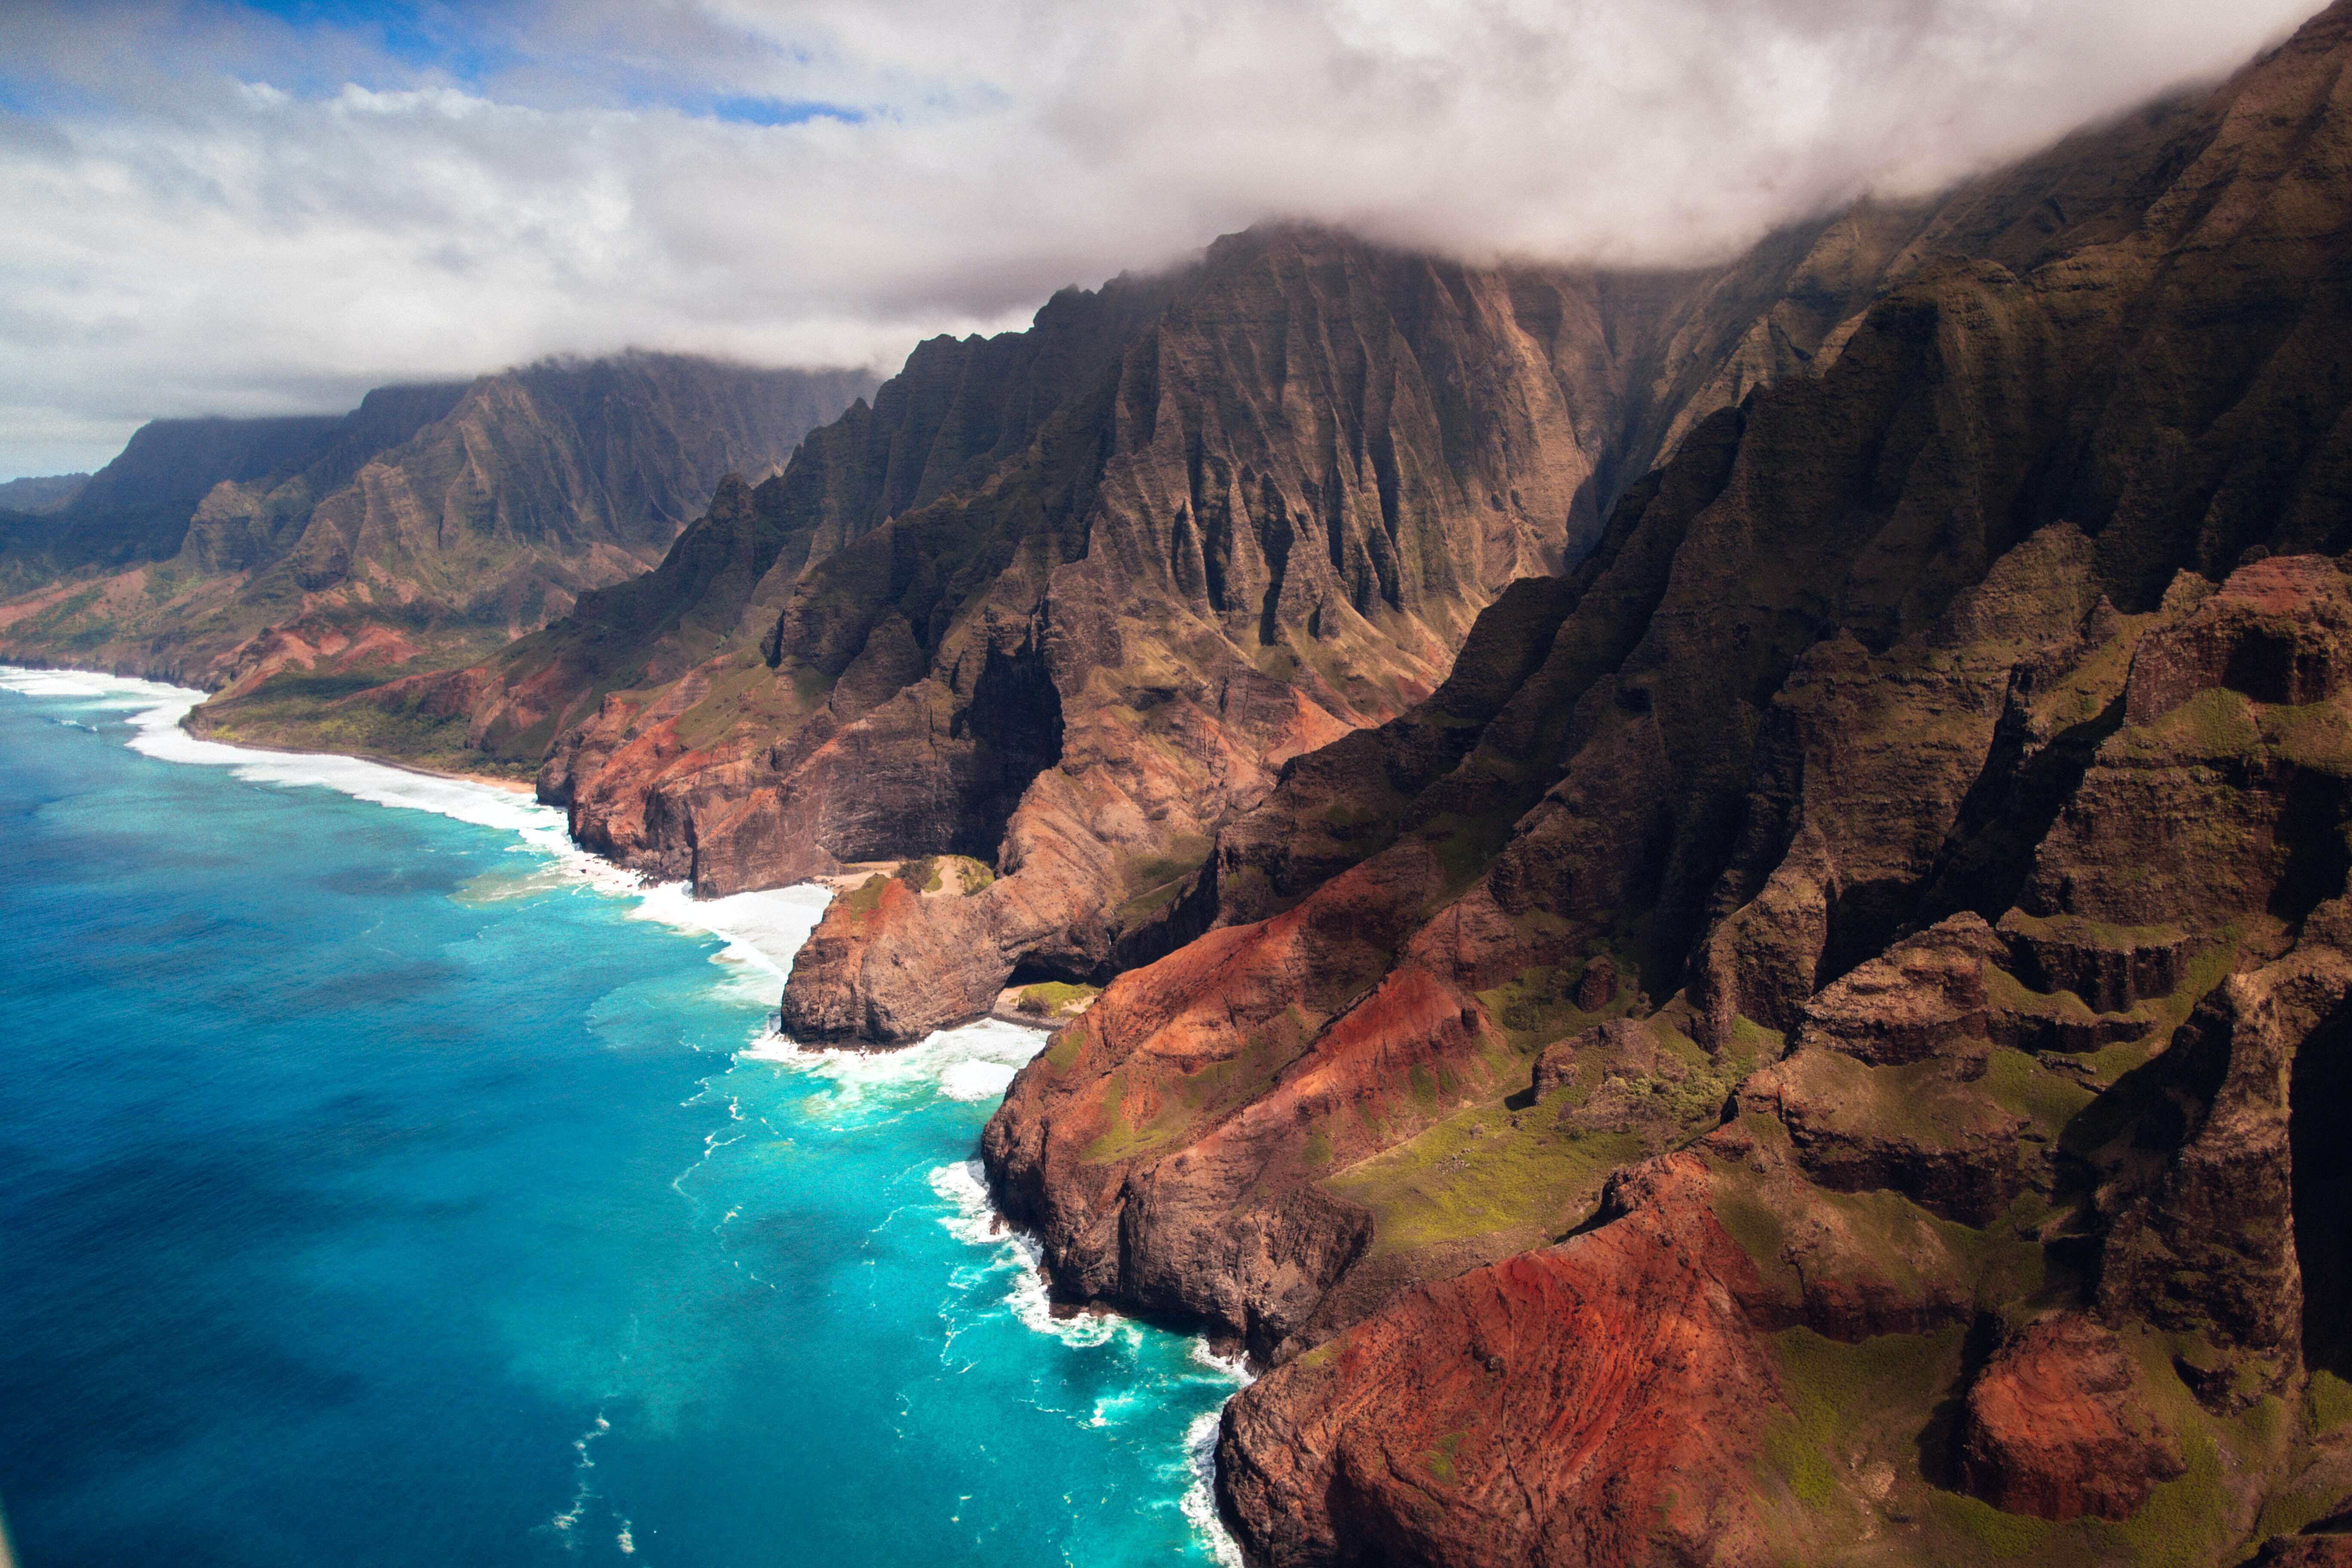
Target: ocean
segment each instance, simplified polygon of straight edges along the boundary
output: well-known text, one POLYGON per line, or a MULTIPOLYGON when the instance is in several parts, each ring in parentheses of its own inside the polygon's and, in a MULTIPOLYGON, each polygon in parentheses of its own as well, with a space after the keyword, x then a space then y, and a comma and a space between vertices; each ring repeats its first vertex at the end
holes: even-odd
POLYGON ((777 992, 825 896, 806 887, 698 904, 675 887, 646 887, 570 848, 560 815, 520 795, 343 759, 250 753, 193 740, 175 727, 194 693, 105 677, 0 670, 0 1500, 23 1568, 462 1563, 1111 1565, 1238 1561, 1214 1523, 1203 1477, 1216 1413, 1239 1381, 1197 1338, 1114 1318, 1054 1319, 1021 1241, 994 1228, 973 1160, 980 1127, 1041 1035, 995 1022, 945 1032, 898 1054, 804 1053, 772 1034, 777 992))

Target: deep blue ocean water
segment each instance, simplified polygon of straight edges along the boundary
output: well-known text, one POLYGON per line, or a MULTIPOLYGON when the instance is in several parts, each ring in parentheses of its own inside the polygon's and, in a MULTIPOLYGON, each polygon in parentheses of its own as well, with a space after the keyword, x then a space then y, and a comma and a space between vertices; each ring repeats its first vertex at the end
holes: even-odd
POLYGON ((1040 1037, 1003 1025, 955 1031, 891 1058, 803 1057, 762 1033, 789 951, 822 906, 810 889, 692 907, 675 889, 635 890, 562 847, 559 819, 522 799, 332 759, 259 759, 187 741, 165 688, 0 674, 0 1499, 24 1568, 618 1562, 665 1566, 1211 1563, 1198 1447, 1234 1381, 1187 1337, 1111 1320, 1051 1321, 1016 1244, 993 1235, 968 1160, 1002 1085, 1040 1037))

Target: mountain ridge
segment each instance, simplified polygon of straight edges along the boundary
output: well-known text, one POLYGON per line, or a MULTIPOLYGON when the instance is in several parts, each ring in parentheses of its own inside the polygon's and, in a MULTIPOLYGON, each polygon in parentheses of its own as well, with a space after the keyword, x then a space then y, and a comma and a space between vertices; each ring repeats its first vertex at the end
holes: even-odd
POLYGON ((682 356, 634 353, 600 360, 550 360, 469 381, 377 388, 340 418, 153 421, 52 516, 19 521, 0 542, 0 570, 16 593, 0 605, 0 655, 26 662, 77 662, 244 691, 277 674, 342 678, 354 671, 466 662, 567 610, 578 592, 636 574, 656 562, 728 470, 782 467, 800 437, 872 388, 863 372, 760 371, 682 356))
POLYGON ((1924 255, 1874 301, 1822 375, 1781 378, 1713 415, 1616 507, 1600 546, 1558 586, 1507 599, 1429 703, 1297 761, 1171 900, 1192 941, 1122 975, 1017 1077, 982 1143, 992 1191, 1035 1236, 1056 1298, 1205 1322, 1272 1366, 1228 1407, 1218 1449, 1221 1505, 1260 1563, 1953 1562, 2333 1561, 2340 1537, 2289 1538, 2352 1501, 2332 1399, 2347 1339, 2337 1062, 2347 1005, 2347 778, 2341 660, 2352 309, 2345 82, 2352 7, 2337 4, 2201 102, 2129 121, 1958 193, 1924 232, 1977 253, 1924 255))
MULTIPOLYGON (((1220 1427, 1218 1506, 1259 1564, 2189 1563, 2339 1561, 2352 1504, 2352 1171, 2338 1137, 2352 1086, 2352 0, 2216 88, 2121 117, 1932 198, 1860 205, 1777 233, 1724 266, 1668 274, 1468 265, 1294 224, 1223 237, 1189 267, 1055 295, 1026 333, 930 341, 770 475, 727 473, 647 572, 489 594, 508 641, 438 669, 379 658, 306 687, 253 647, 193 723, 232 739, 321 741, 532 773, 583 846, 712 895, 856 869, 793 965, 782 1021, 798 1039, 889 1044, 989 1010, 1008 984, 1102 987, 1012 1081, 980 1152, 999 1209, 1034 1237, 1053 1298, 1205 1326, 1263 1368, 1220 1427)), ((336 550, 442 548, 453 516, 509 542, 546 533, 530 508, 425 511, 361 495, 281 550, 273 475, 214 489, 190 536, 216 565, 261 558, 305 596, 352 580, 336 550)))
POLYGON ((816 1035, 907 1037, 986 1008, 1013 975, 1096 981, 1171 940, 1150 919, 1223 823, 1264 794, 1286 758, 1400 711, 1439 682, 1478 610, 1514 579, 1553 573, 1599 529, 1601 503, 1702 416, 1773 375, 1813 374, 1930 215, 1929 207, 1868 205, 1781 235, 1727 268, 1681 275, 1471 268, 1286 225, 1222 239, 1192 268, 1055 295, 1028 334, 925 343, 869 405, 811 437, 785 472, 695 527, 725 534, 756 513, 782 541, 754 583, 686 633, 677 573, 660 571, 471 670, 337 699, 357 730, 428 711, 468 747, 519 767, 543 757, 542 797, 566 805, 583 843, 709 893, 782 882, 864 860, 951 852, 992 862, 1002 875, 971 900, 927 900, 853 938, 821 931, 786 1002, 796 1026, 816 1035))

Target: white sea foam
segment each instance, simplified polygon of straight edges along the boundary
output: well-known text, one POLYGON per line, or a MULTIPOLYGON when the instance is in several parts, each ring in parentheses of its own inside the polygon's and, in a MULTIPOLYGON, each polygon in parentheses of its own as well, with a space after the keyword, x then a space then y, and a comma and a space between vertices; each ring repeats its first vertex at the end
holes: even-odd
POLYGON ((164 761, 229 767, 241 779, 285 786, 316 784, 379 805, 425 811, 518 833, 543 848, 565 846, 563 815, 523 794, 487 784, 428 774, 338 754, 289 752, 226 745, 188 734, 181 722, 206 693, 159 682, 75 671, 37 670, 0 666, 0 688, 33 697, 76 699, 129 713, 132 749, 164 761))
POLYGON ((1190 1352, 1191 1359, 1209 1372, 1234 1381, 1237 1386, 1245 1386, 1255 1379, 1249 1368, 1245 1352, 1237 1348, 1228 1354, 1220 1354, 1204 1334, 1195 1338, 1190 1352))
POLYGON ((1129 1386, 1100 1395, 1096 1400, 1087 1425, 1097 1429, 1118 1425, 1139 1414, 1149 1414, 1156 1408, 1152 1392, 1142 1386, 1129 1386))
MULTIPOLYGON (((512 833, 524 847, 549 857, 551 876, 638 900, 633 916, 725 941, 714 961, 738 971, 737 983, 764 999, 779 990, 793 956, 830 900, 829 890, 812 884, 698 901, 684 883, 653 883, 574 847, 564 814, 520 792, 484 783, 425 773, 340 754, 289 752, 228 745, 190 735, 181 723, 205 693, 163 683, 79 671, 39 670, 0 666, 0 688, 37 698, 71 699, 129 713, 132 749, 163 761, 228 768, 241 780, 283 787, 319 786, 385 807, 419 810, 512 833)), ((497 892, 507 897, 550 885, 536 875, 504 885, 497 892)))
POLYGON ((935 1194, 950 1205, 950 1213, 940 1221, 955 1239, 971 1246, 994 1247, 1006 1241, 1006 1230, 989 1198, 981 1161, 974 1159, 936 1168, 928 1173, 928 1184, 935 1194))
MULTIPOLYGON (((950 1208, 940 1220, 950 1234, 966 1244, 992 1249, 991 1269, 1011 1275, 1005 1300, 1018 1321, 1076 1348, 1092 1348, 1120 1339, 1132 1350, 1140 1343, 1142 1328, 1127 1319, 1091 1313, 1057 1317, 1052 1310, 1040 1270, 1038 1244, 1004 1227, 991 1201, 979 1160, 938 1167, 929 1173, 929 1185, 950 1208)), ((1186 1432, 1181 1462, 1184 1489, 1177 1506, 1208 1553, 1223 1568, 1244 1568, 1244 1555, 1220 1519, 1214 1500, 1214 1458, 1222 1405, 1193 1419, 1186 1432)), ((1130 1387, 1097 1398, 1087 1424, 1098 1428, 1118 1425, 1150 1410, 1150 1391, 1130 1387)), ((1191 1348, 1190 1359, 1205 1372, 1230 1383, 1236 1391, 1253 1380, 1242 1355, 1219 1356, 1205 1336, 1197 1336, 1191 1348)))
POLYGON ((682 930, 718 935, 728 943, 718 961, 744 966, 769 994, 781 989, 795 954, 818 922, 832 896, 829 889, 814 883, 697 900, 684 882, 644 885, 634 916, 682 930))
POLYGON ((935 1032, 913 1046, 885 1051, 837 1048, 806 1049, 777 1033, 765 1036, 740 1054, 744 1058, 789 1064, 830 1083, 837 1110, 849 1110, 923 1092, 961 1101, 982 1101, 1000 1097, 1019 1069, 1042 1049, 1046 1037, 1032 1029, 993 1019, 983 1020, 935 1032))
POLYGON ((59 697, 102 700, 106 706, 116 708, 149 705, 158 700, 186 698, 190 706, 202 700, 204 693, 163 683, 84 671, 0 666, 0 688, 36 697, 59 697))
POLYGON ((976 1159, 934 1168, 927 1177, 932 1191, 950 1205, 939 1223, 960 1241, 992 1251, 985 1272, 1006 1276, 1005 1305, 1024 1326, 1076 1348, 1094 1348, 1119 1340, 1132 1347, 1141 1342, 1141 1326, 1128 1319, 1094 1311, 1056 1315, 1039 1267, 1043 1256, 1036 1240, 1003 1226, 989 1196, 981 1163, 976 1159))
POLYGON ((1213 1492, 1215 1452, 1223 1407, 1196 1416, 1186 1433, 1186 1450, 1192 1477, 1179 1507, 1205 1548, 1222 1568, 1246 1568, 1246 1560, 1238 1543, 1227 1530, 1216 1508, 1213 1492))
POLYGON ((576 1551, 576 1542, 570 1534, 579 1524, 594 1496, 593 1481, 589 1472, 595 1468, 595 1462, 590 1450, 593 1443, 610 1433, 612 1425, 600 1409, 592 1426, 574 1439, 576 1487, 571 1506, 550 1521, 549 1525, 565 1542, 567 1549, 576 1551))
POLYGON ((940 1074, 940 1093, 947 1098, 968 1103, 1001 1099, 1018 1071, 1018 1065, 987 1058, 975 1058, 953 1063, 940 1074))

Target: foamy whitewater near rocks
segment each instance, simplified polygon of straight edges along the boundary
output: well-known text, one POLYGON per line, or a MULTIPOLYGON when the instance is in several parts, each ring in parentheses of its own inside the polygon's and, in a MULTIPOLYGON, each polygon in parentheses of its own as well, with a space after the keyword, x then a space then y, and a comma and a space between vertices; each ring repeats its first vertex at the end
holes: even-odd
POLYGON ((26 1552, 58 1561, 152 1560, 198 1495, 203 1530, 268 1529, 233 1554, 248 1563, 580 1560, 714 1563, 1231 1560, 1200 1467, 1202 1436, 1241 1379, 1192 1339, 1108 1316, 1055 1317, 1026 1243, 998 1226, 970 1161, 981 1121, 1044 1035, 988 1020, 888 1053, 803 1050, 772 1033, 777 989, 828 895, 814 886, 701 901, 611 868, 565 843, 562 816, 516 792, 340 757, 252 752, 191 739, 176 724, 199 694, 141 680, 0 669, 0 785, 20 835, 0 910, 16 964, 0 985, 9 1050, 0 1132, 28 1162, 0 1224, 34 1241, 0 1297, 0 1364, 53 1370, 72 1396, 19 1398, 0 1474, 26 1552), (139 1194, 149 1221, 80 1215, 114 1191, 139 1194), (150 1042, 135 1058, 90 1059, 90 1034, 150 1042), (152 1418, 79 1427, 79 1413, 151 1405, 152 1418), (357 1501, 324 1525, 313 1499, 357 1501), (216 1350, 192 1360, 180 1323, 216 1350), (111 1112, 163 1094, 153 1115, 111 1112))
MULTIPOLYGON (((724 941, 716 961, 735 971, 733 981, 746 993, 772 999, 833 895, 815 883, 698 900, 684 882, 654 883, 572 845, 562 813, 513 789, 331 753, 288 752, 231 745, 191 736, 180 725, 205 692, 159 682, 86 672, 0 667, 0 689, 35 697, 74 697, 123 711, 136 733, 131 749, 166 762, 227 767, 241 780, 288 787, 318 786, 385 807, 422 811, 511 833, 524 848, 551 859, 541 875, 583 882, 597 891, 635 900, 634 917, 724 941)), ((895 1051, 809 1050, 770 1028, 745 1048, 745 1058, 790 1065, 836 1082, 836 1093, 853 1101, 877 1089, 902 1089, 919 1080, 952 1100, 992 1103, 1045 1041, 1041 1032, 1002 1021, 983 1019, 895 1051)), ((546 885, 537 879, 517 879, 516 891, 546 885)))
POLYGON ((698 901, 682 883, 653 883, 575 847, 569 839, 564 815, 521 792, 482 782, 443 776, 332 753, 289 752, 230 745, 189 735, 181 723, 206 694, 199 690, 142 679, 77 671, 0 667, 0 689, 35 697, 76 697, 124 712, 135 731, 132 749, 167 762, 228 767, 240 780, 292 787, 316 785, 386 807, 424 811, 514 834, 522 847, 554 858, 556 874, 576 878, 604 892, 635 898, 638 916, 688 931, 719 936, 729 943, 723 961, 748 966, 760 985, 788 976, 793 955, 821 915, 830 892, 814 884, 698 901))

